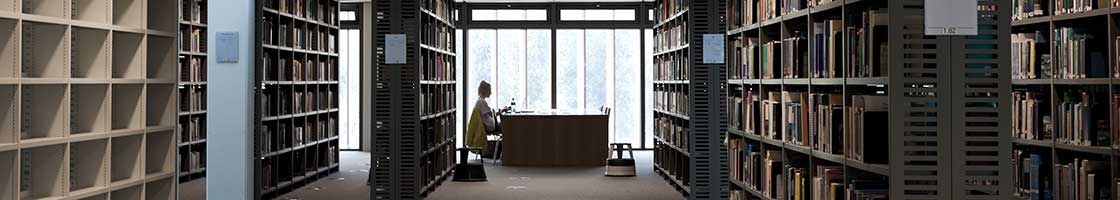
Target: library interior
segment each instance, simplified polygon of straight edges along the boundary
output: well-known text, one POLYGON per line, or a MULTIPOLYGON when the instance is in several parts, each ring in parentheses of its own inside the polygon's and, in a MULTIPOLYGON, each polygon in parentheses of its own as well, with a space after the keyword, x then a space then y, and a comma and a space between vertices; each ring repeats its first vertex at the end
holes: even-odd
POLYGON ((1029 200, 1120 200, 1120 0, 0 0, 0 200, 51 200, 358 199, 511 200, 528 199, 853 200, 1006 199, 1029 200))

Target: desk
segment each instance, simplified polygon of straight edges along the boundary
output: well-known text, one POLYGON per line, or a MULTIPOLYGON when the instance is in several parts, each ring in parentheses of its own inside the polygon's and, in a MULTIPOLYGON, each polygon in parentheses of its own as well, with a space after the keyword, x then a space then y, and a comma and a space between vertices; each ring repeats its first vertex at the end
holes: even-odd
POLYGON ((502 147, 502 164, 513 166, 604 166, 609 152, 608 147, 608 130, 609 116, 602 113, 593 113, 550 111, 541 111, 532 113, 518 113, 502 115, 503 142, 502 147))

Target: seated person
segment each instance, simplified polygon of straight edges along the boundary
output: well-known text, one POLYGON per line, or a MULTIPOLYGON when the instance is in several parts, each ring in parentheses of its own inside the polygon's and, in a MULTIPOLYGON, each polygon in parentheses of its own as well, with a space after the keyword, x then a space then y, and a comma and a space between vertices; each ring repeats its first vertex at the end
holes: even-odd
MULTIPOLYGON (((466 139, 466 145, 469 147, 480 147, 484 149, 488 148, 486 136, 500 132, 500 125, 496 120, 496 114, 485 100, 491 96, 491 85, 485 81, 482 81, 478 88, 479 99, 477 100, 468 123, 466 139)), ((508 110, 508 108, 504 108, 498 112, 504 112, 508 110)))

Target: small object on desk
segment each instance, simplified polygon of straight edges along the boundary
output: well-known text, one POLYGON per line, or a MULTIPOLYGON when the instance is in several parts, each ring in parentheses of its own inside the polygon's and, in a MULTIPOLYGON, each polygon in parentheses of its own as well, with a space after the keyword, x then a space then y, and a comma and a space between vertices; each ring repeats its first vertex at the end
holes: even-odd
MULTIPOLYGON (((460 154, 460 158, 461 162, 456 165, 454 174, 453 181, 466 182, 478 182, 487 181, 487 179, 483 163, 481 162, 475 163, 469 162, 469 155, 471 151, 479 151, 483 149, 479 147, 469 147, 467 148, 457 148, 460 154)), ((481 156, 478 158, 481 160, 481 156)))
POLYGON ((615 153, 616 157, 608 159, 605 175, 609 177, 631 177, 636 176, 636 171, 632 145, 629 143, 613 143, 611 149, 615 153), (629 152, 630 158, 623 158, 623 151, 629 152))

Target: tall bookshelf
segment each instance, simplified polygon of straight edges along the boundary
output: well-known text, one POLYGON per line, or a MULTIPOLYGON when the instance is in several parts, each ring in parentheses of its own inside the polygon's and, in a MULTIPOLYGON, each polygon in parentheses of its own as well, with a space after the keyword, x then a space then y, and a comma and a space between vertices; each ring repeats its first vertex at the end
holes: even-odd
POLYGON ((180 19, 178 19, 178 37, 179 41, 178 60, 179 65, 178 78, 179 106, 178 110, 177 129, 179 137, 178 145, 179 151, 179 181, 184 182, 200 178, 205 176, 206 146, 206 70, 207 56, 206 52, 207 4, 206 0, 180 0, 180 19))
POLYGON ((1016 196, 1020 198, 1042 197, 1091 199, 1104 198, 1118 198, 1120 182, 1117 165, 1120 147, 1119 111, 1120 95, 1120 67, 1117 48, 1120 43, 1120 8, 1116 8, 1117 2, 1109 0, 1077 1, 1077 8, 1063 1, 1032 0, 1017 2, 1012 24, 1012 56, 1015 121, 1013 125, 1015 174, 1016 196), (1069 178, 1080 178, 1094 184, 1072 184, 1069 178), (1083 193, 1069 192, 1070 189, 1092 191, 1083 193))
POLYGON ((0 177, 0 199, 175 199, 175 120, 176 95, 175 90, 175 15, 161 15, 153 13, 175 13, 176 0, 26 1, 0 0, 0 96, 0 177))
POLYGON ((776 0, 727 0, 728 81, 727 94, 729 119, 727 134, 731 199, 1008 199, 1013 192, 1011 168, 1010 115, 1010 98, 1009 58, 1003 50, 1010 46, 1004 35, 1010 34, 1010 12, 1009 1, 978 0, 978 36, 925 36, 923 0, 793 0, 778 4, 776 0))
POLYGON ((407 199, 421 199, 434 190, 449 176, 456 162, 455 141, 456 126, 455 117, 459 111, 455 98, 457 90, 456 85, 455 50, 454 0, 375 0, 374 5, 377 10, 375 40, 376 50, 372 51, 378 64, 374 68, 373 93, 377 95, 373 101, 374 121, 378 123, 373 132, 373 162, 377 163, 372 170, 372 198, 407 199), (405 36, 404 49, 386 49, 386 37, 393 33, 405 36), (389 63, 388 51, 402 51, 406 59, 403 63, 389 63))
POLYGON ((258 163, 257 178, 259 193, 262 198, 274 198, 322 178, 339 170, 338 151, 339 90, 338 73, 339 58, 338 51, 339 21, 338 16, 339 2, 335 0, 257 0, 257 64, 256 79, 261 87, 257 96, 257 115, 256 142, 258 163))
POLYGON ((702 52, 707 48, 724 48, 704 46, 704 34, 725 34, 725 25, 720 19, 725 13, 723 1, 711 0, 686 1, 680 0, 660 0, 655 2, 654 13, 654 65, 655 69, 654 88, 654 142, 655 146, 654 169, 684 196, 693 199, 703 199, 726 198, 728 184, 726 162, 726 146, 722 144, 722 133, 726 130, 727 116, 721 108, 726 107, 726 84, 727 72, 724 63, 705 63, 702 52))

